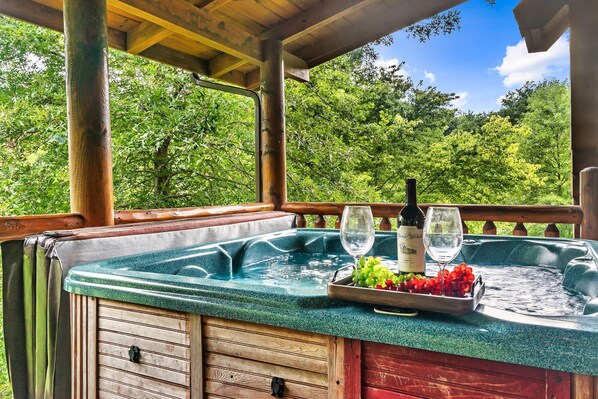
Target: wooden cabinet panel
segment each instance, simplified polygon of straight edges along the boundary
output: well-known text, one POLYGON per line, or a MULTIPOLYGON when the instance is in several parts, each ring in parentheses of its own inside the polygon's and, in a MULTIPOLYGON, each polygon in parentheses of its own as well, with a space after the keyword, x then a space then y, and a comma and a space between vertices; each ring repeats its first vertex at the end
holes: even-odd
POLYGON ((285 379, 285 398, 325 399, 329 398, 329 337, 280 328, 206 317, 203 322, 205 395, 211 397, 238 399, 251 398, 271 398, 270 387, 272 376, 285 379))
POLYGON ((98 393, 100 398, 125 397, 141 397, 150 399, 167 398, 190 398, 191 374, 190 322, 187 314, 99 299, 97 325, 98 393), (132 362, 129 357, 129 350, 133 345, 140 349, 139 363, 132 362))
POLYGON ((508 398, 512 399, 569 398, 570 390, 570 374, 535 368, 444 354, 395 346, 362 342, 361 373, 363 398, 411 398, 490 399, 508 398))

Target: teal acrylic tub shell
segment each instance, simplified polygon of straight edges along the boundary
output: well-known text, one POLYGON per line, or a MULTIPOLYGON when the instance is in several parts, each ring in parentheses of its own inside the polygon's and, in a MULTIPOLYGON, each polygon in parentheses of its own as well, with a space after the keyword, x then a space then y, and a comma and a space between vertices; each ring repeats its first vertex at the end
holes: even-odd
MULTIPOLYGON (((245 267, 284 255, 298 253, 337 254, 341 263, 351 262, 340 242, 338 230, 320 229, 294 229, 281 232, 211 244, 113 259, 76 266, 71 269, 65 281, 65 288, 68 292, 201 314, 292 328, 326 334, 519 364, 587 374, 598 375, 598 277, 595 242, 577 240, 516 237, 467 236, 458 261, 481 265, 505 264, 556 267, 563 273, 563 285, 587 295, 586 315, 555 317, 526 316, 481 305, 475 313, 462 316, 422 312, 416 317, 405 318, 375 314, 370 306, 328 299, 325 287, 318 289, 294 284, 286 287, 265 285, 260 281, 242 280, 227 281, 209 278, 213 274, 234 274, 245 267)), ((396 258, 396 235, 392 232, 377 232, 372 254, 396 258)))

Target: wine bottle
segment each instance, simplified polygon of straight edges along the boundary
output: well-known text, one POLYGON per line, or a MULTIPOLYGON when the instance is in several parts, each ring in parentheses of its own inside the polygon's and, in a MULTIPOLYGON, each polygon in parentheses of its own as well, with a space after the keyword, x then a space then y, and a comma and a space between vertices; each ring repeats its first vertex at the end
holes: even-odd
POLYGON ((416 179, 406 179, 406 204, 399 213, 397 220, 398 273, 405 274, 411 273, 425 275, 425 249, 423 243, 424 212, 417 206, 416 193, 416 179))

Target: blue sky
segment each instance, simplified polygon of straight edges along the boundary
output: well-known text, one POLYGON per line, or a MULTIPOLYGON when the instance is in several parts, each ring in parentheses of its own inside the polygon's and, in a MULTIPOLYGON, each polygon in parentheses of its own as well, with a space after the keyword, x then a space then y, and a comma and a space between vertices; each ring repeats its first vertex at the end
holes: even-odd
POLYGON ((422 44, 416 39, 406 37, 404 32, 394 33, 394 43, 391 47, 380 46, 376 48, 382 56, 381 64, 395 63, 405 61, 404 72, 416 82, 423 80, 424 84, 436 86, 440 91, 457 93, 462 97, 453 104, 461 110, 478 112, 498 110, 500 99, 509 91, 520 87, 528 80, 539 81, 546 77, 554 77, 560 79, 569 79, 569 56, 568 33, 559 39, 548 52, 528 54, 520 34, 512 10, 520 0, 497 0, 495 5, 489 5, 482 0, 470 0, 456 8, 461 11, 461 30, 450 35, 434 37, 422 44))

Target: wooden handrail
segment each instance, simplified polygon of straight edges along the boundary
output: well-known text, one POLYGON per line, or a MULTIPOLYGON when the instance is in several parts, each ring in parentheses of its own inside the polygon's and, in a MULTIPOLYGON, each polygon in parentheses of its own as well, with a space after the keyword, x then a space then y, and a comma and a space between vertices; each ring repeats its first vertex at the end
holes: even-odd
MULTIPOLYGON (((558 206, 510 205, 452 205, 420 204, 421 209, 425 212, 429 206, 454 206, 459 208, 463 220, 470 221, 483 221, 529 223, 550 223, 581 224, 583 217, 583 213, 580 206, 558 206)), ((330 203, 298 202, 287 202, 282 206, 282 210, 303 215, 341 215, 345 206, 350 205, 363 205, 370 206, 374 217, 396 218, 399 211, 403 208, 404 204, 330 203)))
MULTIPOLYGON (((274 203, 252 203, 239 205, 214 206, 144 210, 129 210, 115 211, 115 224, 124 224, 182 219, 237 214, 274 210, 274 203)), ((34 215, 0 217, 0 241, 22 239, 30 235, 37 234, 50 230, 60 230, 87 227, 84 217, 78 213, 69 213, 67 214, 56 214, 34 215)))
POLYGON ((115 224, 125 224, 143 222, 171 220, 199 217, 215 216, 264 211, 271 211, 275 208, 273 203, 267 202, 262 203, 256 203, 237 205, 215 206, 194 207, 184 208, 159 209, 147 210, 124 210, 115 212, 115 224))
POLYGON ((85 227, 85 219, 80 213, 66 213, 64 214, 34 215, 7 217, 0 217, 0 241, 4 241, 21 239, 34 234, 38 234, 44 231, 51 230, 69 229, 85 227))

